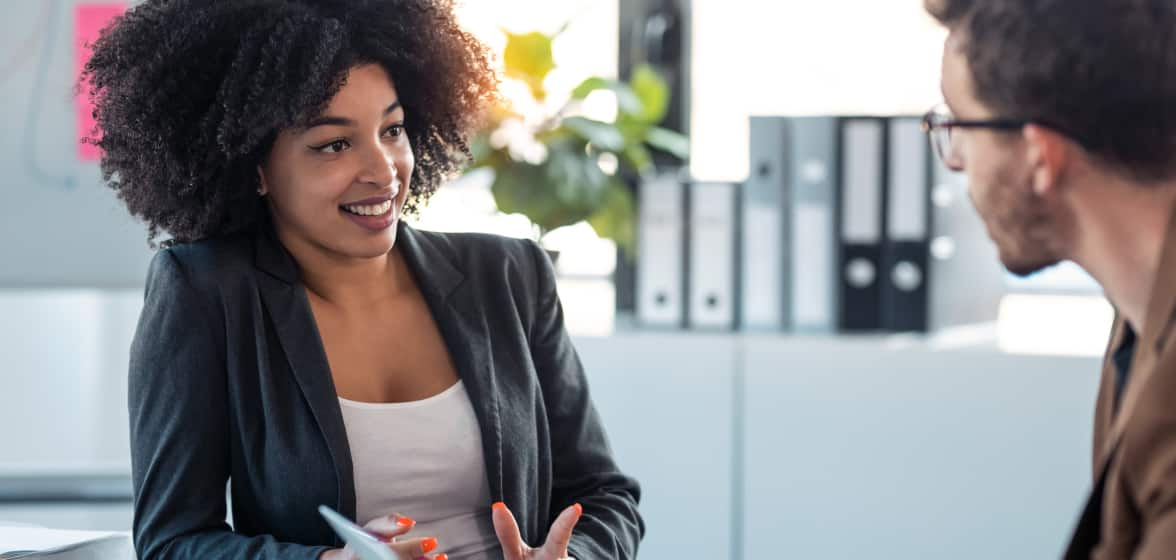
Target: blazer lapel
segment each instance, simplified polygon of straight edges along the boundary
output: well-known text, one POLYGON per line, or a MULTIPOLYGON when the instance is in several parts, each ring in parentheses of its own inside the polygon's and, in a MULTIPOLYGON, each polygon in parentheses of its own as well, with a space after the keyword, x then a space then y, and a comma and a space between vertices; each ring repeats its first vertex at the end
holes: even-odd
POLYGON ((1102 373, 1095 411, 1093 458, 1092 473, 1096 480, 1099 476, 1105 456, 1105 450, 1106 442, 1116 415, 1119 400, 1116 394, 1116 384, 1117 372, 1113 357, 1115 353, 1122 344, 1125 336, 1126 322, 1121 316, 1116 316, 1109 343, 1103 359, 1102 373))
POLYGON ((1147 314, 1142 332, 1138 333, 1137 345, 1125 391, 1114 414, 1108 435, 1101 445, 1102 458, 1099 462, 1105 469, 1112 451, 1116 446, 1142 395, 1150 378, 1154 373, 1172 324, 1173 314, 1176 303, 1176 263, 1176 211, 1170 217, 1159 265, 1148 302, 1147 314))
POLYGON ((1126 326, 1125 321, 1120 315, 1115 321, 1111 338, 1104 359, 1102 376, 1095 413, 1093 459, 1094 484, 1073 532, 1063 559, 1068 560, 1088 559, 1101 539, 1102 502, 1109 470, 1109 461, 1112 451, 1104 451, 1104 446, 1114 421, 1117 407, 1116 382, 1116 368, 1114 364, 1113 355, 1123 342, 1126 326))
POLYGON ((273 322, 289 366, 324 438, 334 465, 336 476, 338 498, 335 509, 348 518, 354 519, 356 515, 356 502, 352 459, 345 428, 326 354, 301 281, 297 264, 281 244, 268 221, 260 225, 255 240, 255 263, 263 272, 258 278, 262 301, 273 322))
POLYGON ((499 391, 495 378, 489 332, 485 316, 479 310, 476 291, 469 283, 453 257, 451 249, 420 233, 402 222, 399 226, 396 244, 409 267, 437 324, 460 378, 466 387, 480 425, 487 473, 493 500, 503 500, 503 477, 502 426, 500 414, 499 391))

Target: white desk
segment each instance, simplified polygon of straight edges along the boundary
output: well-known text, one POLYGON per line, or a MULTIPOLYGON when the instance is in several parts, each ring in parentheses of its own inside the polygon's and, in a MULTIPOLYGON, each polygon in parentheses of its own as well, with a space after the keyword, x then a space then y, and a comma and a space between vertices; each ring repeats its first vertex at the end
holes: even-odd
POLYGON ((20 551, 38 552, 27 557, 42 560, 135 560, 130 534, 124 533, 56 530, 22 524, 10 524, 0 521, 0 559, 14 558, 26 558, 20 551))

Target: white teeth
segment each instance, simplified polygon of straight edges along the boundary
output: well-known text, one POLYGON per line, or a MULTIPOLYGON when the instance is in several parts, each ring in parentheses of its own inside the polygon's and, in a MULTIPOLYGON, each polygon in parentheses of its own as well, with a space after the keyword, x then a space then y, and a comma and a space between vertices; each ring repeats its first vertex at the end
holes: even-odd
POLYGON ((369 216, 376 216, 385 214, 391 209, 392 201, 388 200, 383 203, 374 205, 349 205, 343 206, 344 209, 355 214, 369 216))

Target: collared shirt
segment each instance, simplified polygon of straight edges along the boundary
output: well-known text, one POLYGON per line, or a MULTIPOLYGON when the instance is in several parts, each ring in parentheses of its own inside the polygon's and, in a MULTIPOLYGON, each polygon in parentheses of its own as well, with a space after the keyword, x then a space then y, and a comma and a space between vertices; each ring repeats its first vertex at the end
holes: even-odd
POLYGON ((1117 406, 1125 391, 1129 378, 1131 364, 1134 357, 1137 344, 1137 337, 1135 331, 1129 324, 1124 324, 1124 336, 1120 346, 1113 351, 1112 360, 1116 370, 1116 392, 1115 401, 1117 406))

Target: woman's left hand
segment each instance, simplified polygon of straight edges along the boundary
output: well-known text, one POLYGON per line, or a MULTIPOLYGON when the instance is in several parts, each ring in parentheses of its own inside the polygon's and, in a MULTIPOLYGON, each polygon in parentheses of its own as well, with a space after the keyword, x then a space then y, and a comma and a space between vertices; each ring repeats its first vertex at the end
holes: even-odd
POLYGON ((568 546, 575 526, 582 514, 582 506, 576 504, 564 510, 552 525, 545 543, 540 548, 532 548, 523 541, 515 517, 505 504, 500 502, 493 505, 492 517, 495 530, 503 550, 505 560, 568 560, 568 546))

